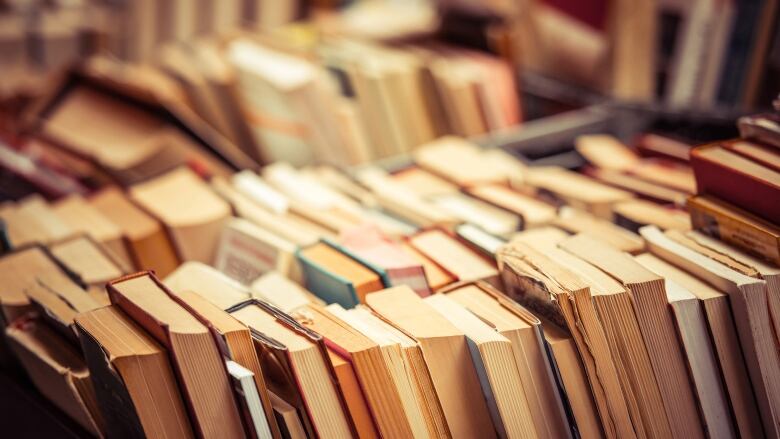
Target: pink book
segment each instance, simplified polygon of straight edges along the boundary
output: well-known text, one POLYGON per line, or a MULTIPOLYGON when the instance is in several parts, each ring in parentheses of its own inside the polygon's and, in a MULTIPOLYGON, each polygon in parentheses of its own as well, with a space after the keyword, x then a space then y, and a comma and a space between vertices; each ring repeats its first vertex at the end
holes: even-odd
POLYGON ((385 236, 374 226, 360 226, 343 232, 338 240, 340 244, 355 257, 380 270, 387 287, 406 285, 413 289, 420 297, 425 297, 431 294, 423 266, 396 243, 385 236))

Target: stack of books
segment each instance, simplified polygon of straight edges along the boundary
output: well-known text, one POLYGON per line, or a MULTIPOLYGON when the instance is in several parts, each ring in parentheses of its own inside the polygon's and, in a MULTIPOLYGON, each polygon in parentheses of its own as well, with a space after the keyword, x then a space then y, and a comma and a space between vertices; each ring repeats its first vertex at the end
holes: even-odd
POLYGON ((689 199, 688 204, 694 226, 697 230, 741 248, 751 253, 780 265, 780 211, 775 201, 780 193, 780 133, 777 128, 776 115, 767 114, 741 118, 739 124, 742 138, 719 142, 698 147, 691 152, 691 164, 694 170, 697 184, 697 195, 689 199))
MULTIPOLYGON (((504 151, 482 149, 461 136, 442 136, 418 146, 398 165, 367 164, 345 170, 322 165, 298 167, 282 162, 236 172, 205 172, 196 160, 145 175, 108 167, 138 153, 131 135, 154 141, 159 133, 177 130, 196 152, 214 154, 208 143, 169 113, 166 118, 122 117, 139 123, 115 127, 128 133, 105 156, 95 143, 107 134, 96 127, 69 130, 80 104, 103 98, 94 88, 76 85, 42 120, 44 132, 71 149, 79 148, 83 162, 109 169, 122 182, 50 200, 36 194, 0 205, 0 313, 4 330, 3 347, 41 393, 90 434, 98 436, 311 438, 316 437, 773 437, 780 434, 780 361, 776 335, 780 330, 780 268, 724 235, 709 236, 698 229, 696 201, 703 198, 736 205, 765 226, 774 228, 771 164, 731 150, 736 141, 703 147, 692 152, 692 169, 643 158, 611 136, 579 137, 576 149, 591 164, 581 173, 558 167, 529 167, 504 151), (713 176, 706 165, 739 170, 713 176), (681 208, 687 195, 699 191, 688 203, 692 218, 681 208), (732 190, 744 182, 753 185, 747 194, 732 190)), ((741 140, 766 156, 772 147, 741 140)), ((149 155, 166 154, 167 147, 154 147, 149 155)))

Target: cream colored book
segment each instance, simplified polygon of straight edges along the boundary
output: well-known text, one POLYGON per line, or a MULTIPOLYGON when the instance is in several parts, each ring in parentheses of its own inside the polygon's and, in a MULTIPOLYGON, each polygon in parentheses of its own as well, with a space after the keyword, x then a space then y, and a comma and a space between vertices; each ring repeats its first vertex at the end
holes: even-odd
POLYGON ((187 291, 193 291, 218 307, 223 310, 251 298, 250 292, 248 288, 211 266, 199 262, 191 261, 185 263, 164 278, 164 284, 171 290, 176 293, 187 291))
POLYGON ((498 273, 494 264, 469 248, 443 230, 437 229, 431 229, 414 235, 408 238, 407 243, 421 253, 432 260, 461 281, 469 281, 483 279, 493 282, 497 281, 498 273))
POLYGON ((664 278, 668 301, 673 311, 674 317, 701 410, 705 428, 709 437, 722 435, 726 437, 736 437, 736 431, 732 422, 728 396, 722 382, 718 358, 712 345, 704 311, 697 297, 685 288, 670 278, 668 270, 670 265, 652 254, 644 253, 634 258, 646 268, 664 278))
POLYGON ((632 254, 636 254, 644 250, 644 242, 640 236, 610 221, 599 218, 583 211, 566 207, 562 207, 558 218, 553 221, 552 224, 573 234, 582 233, 589 235, 618 249, 632 254))
POLYGON ((558 245, 567 251, 587 261, 619 281, 629 293, 636 314, 636 318, 663 401, 663 405, 673 434, 688 438, 704 436, 703 427, 689 374, 681 346, 668 304, 664 282, 661 277, 647 270, 626 254, 605 244, 583 235, 577 235, 563 241, 558 245))
POLYGON ((371 293, 366 296, 366 303, 375 312, 412 337, 420 344, 427 367, 451 434, 455 437, 493 436, 493 425, 481 389, 477 372, 472 364, 464 334, 451 324, 434 309, 428 305, 408 287, 402 286, 371 293))
POLYGON ((179 168, 167 173, 131 187, 129 191, 131 199, 164 224, 182 261, 192 260, 207 263, 212 263, 221 231, 230 216, 230 206, 218 196, 192 171, 187 168, 179 168))
POLYGON ((294 282, 280 273, 271 271, 258 278, 250 285, 250 289, 252 297, 269 302, 281 310, 286 313, 293 313, 298 309, 311 304, 315 304, 324 306, 326 304, 322 300, 304 288, 299 284, 294 282))
POLYGON ((556 218, 556 211, 555 207, 542 201, 537 199, 513 190, 506 186, 497 184, 486 184, 484 185, 477 185, 466 189, 466 193, 500 208, 504 209, 517 215, 522 218, 522 228, 527 229, 550 223, 556 218))
POLYGON ((507 181, 507 176, 501 172, 496 172, 496 168, 491 166, 491 162, 486 160, 481 149, 476 145, 462 138, 451 136, 446 136, 421 146, 416 150, 413 156, 414 160, 419 166, 443 177, 460 186, 468 186, 478 183, 500 183, 507 181))
MULTIPOLYGON (((536 427, 532 419, 526 395, 518 394, 519 389, 523 389, 523 384, 516 360, 512 350, 512 342, 457 302, 444 295, 438 294, 423 299, 426 303, 435 309, 452 324, 465 334, 472 360, 479 376, 485 398, 488 404, 495 428, 500 437, 535 437, 536 427)), ((568 437, 565 433, 560 437, 568 437)))
POLYGON ((778 410, 777 406, 780 399, 780 378, 777 373, 780 369, 780 361, 775 342, 770 335, 772 330, 772 318, 769 311, 766 282, 745 275, 728 267, 669 238, 656 227, 648 226, 640 230, 640 234, 646 239, 650 251, 654 254, 692 274, 729 296, 731 306, 748 370, 764 428, 765 435, 772 436, 780 433, 780 425, 777 421, 778 410))

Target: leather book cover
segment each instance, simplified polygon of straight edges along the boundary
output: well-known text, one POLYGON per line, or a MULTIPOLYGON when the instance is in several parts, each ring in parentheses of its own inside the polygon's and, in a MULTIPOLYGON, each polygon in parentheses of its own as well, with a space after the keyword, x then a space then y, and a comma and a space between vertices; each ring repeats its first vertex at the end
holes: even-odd
POLYGON ((691 153, 691 165, 694 171, 698 193, 711 195, 742 208, 775 224, 780 224, 780 199, 780 184, 772 184, 758 179, 754 176, 737 169, 709 159, 703 156, 703 152, 711 148, 717 148, 719 144, 711 144, 695 148, 691 153))

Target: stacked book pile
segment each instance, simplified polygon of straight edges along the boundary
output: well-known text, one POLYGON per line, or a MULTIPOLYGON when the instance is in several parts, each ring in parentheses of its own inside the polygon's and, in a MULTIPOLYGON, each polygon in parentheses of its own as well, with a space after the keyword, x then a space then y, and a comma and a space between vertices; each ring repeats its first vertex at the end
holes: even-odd
POLYGON ((297 167, 281 162, 233 173, 223 161, 210 162, 179 152, 170 170, 137 158, 173 151, 226 151, 207 134, 187 130, 180 113, 157 111, 157 118, 123 116, 144 128, 135 131, 122 124, 65 129, 82 110, 103 116, 85 103, 102 99, 106 87, 72 85, 69 93, 39 119, 44 133, 61 146, 81 147, 80 162, 107 171, 114 184, 53 199, 33 195, 1 205, 0 300, 5 368, 20 365, 40 392, 91 435, 115 437, 587 437, 775 437, 780 435, 779 268, 756 254, 757 248, 703 227, 682 208, 688 195, 737 205, 766 227, 777 228, 771 170, 743 167, 732 174, 752 184, 749 194, 728 198, 737 186, 708 186, 729 173, 713 175, 702 164, 736 167, 738 160, 719 160, 731 147, 704 147, 692 152, 692 168, 641 157, 608 135, 579 137, 576 149, 591 165, 581 173, 557 167, 529 167, 504 151, 483 149, 459 136, 443 136, 422 144, 393 166, 365 165, 344 170, 322 165, 297 167), (124 133, 107 154, 96 146, 109 126, 124 133), (117 172, 123 160, 137 172, 117 172))

